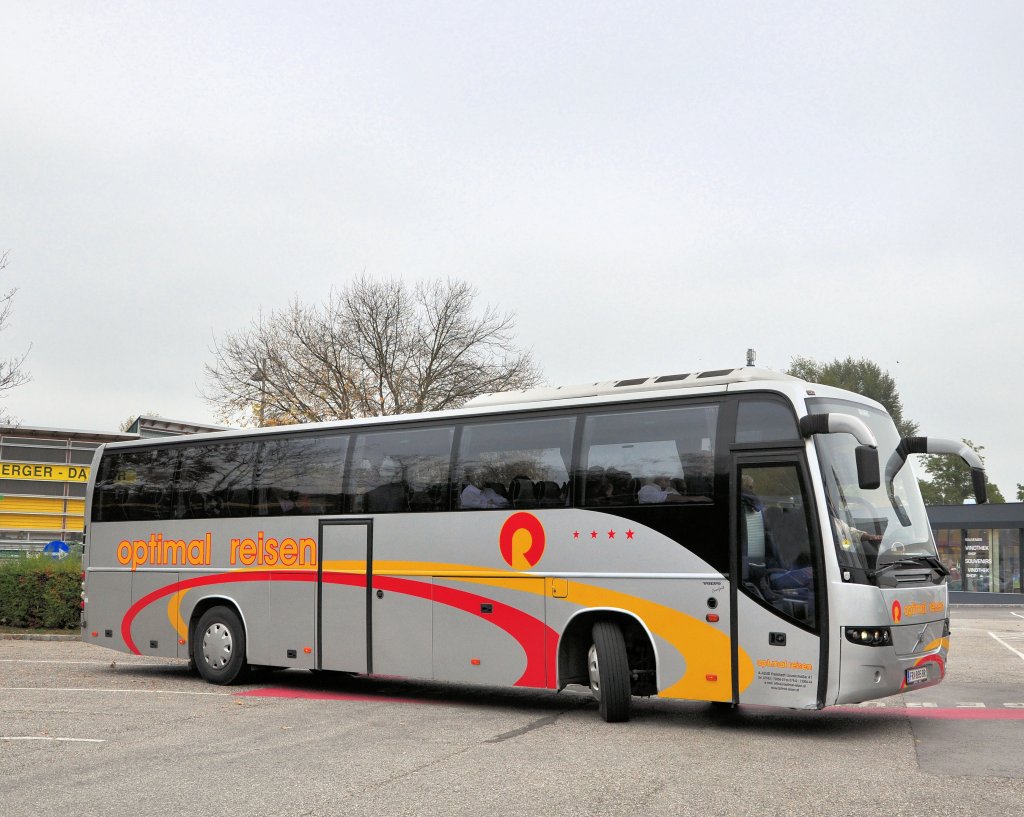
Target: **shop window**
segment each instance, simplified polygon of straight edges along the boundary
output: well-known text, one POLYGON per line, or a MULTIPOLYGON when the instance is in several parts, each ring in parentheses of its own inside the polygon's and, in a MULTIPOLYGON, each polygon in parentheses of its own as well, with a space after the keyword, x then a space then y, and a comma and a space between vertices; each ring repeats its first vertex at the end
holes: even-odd
POLYGON ((994 531, 994 540, 997 544, 998 572, 998 588, 1000 592, 1015 593, 1022 592, 1020 569, 1020 554, 1021 533, 1020 529, 1000 529, 994 531))
POLYGON ((963 533, 964 590, 974 592, 989 592, 999 587, 993 587, 993 565, 991 535, 992 531, 988 529, 967 529, 963 533))

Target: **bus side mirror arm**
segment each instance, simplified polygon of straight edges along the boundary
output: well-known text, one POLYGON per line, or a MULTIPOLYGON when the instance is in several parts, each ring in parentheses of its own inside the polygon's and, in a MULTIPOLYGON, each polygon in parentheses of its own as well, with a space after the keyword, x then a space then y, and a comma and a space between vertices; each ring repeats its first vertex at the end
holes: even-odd
POLYGON ((863 421, 851 415, 840 413, 826 413, 828 414, 806 415, 800 419, 800 431, 805 438, 816 434, 851 433, 859 443, 855 451, 858 480, 859 487, 865 491, 880 487, 880 469, 876 439, 871 431, 863 421))
POLYGON ((887 462, 885 476, 887 485, 891 485, 894 478, 910 454, 952 454, 960 457, 971 469, 972 484, 977 504, 985 504, 987 500, 986 476, 982 460, 975 451, 962 442, 937 438, 921 437, 904 437, 887 462))

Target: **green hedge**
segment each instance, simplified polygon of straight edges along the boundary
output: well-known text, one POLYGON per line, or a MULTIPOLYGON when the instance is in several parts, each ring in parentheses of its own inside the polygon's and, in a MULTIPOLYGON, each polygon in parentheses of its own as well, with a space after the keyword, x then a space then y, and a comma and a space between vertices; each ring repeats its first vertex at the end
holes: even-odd
POLYGON ((81 564, 79 559, 73 557, 58 561, 45 557, 35 558, 23 558, 0 562, 0 626, 76 630, 80 625, 81 564))

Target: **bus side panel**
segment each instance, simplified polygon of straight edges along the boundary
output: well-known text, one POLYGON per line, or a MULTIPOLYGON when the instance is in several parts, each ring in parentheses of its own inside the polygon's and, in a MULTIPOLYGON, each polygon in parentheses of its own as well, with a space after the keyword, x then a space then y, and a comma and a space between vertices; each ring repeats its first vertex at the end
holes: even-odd
MULTIPOLYGON (((186 590, 181 600, 181 612, 182 620, 187 628, 194 617, 196 607, 202 603, 204 607, 210 606, 207 602, 237 608, 241 616, 246 635, 246 654, 248 663, 274 666, 272 643, 266 623, 269 617, 270 605, 270 582, 263 576, 250 581, 227 581, 220 583, 203 584, 186 590)), ((224 575, 219 573, 189 573, 188 581, 224 575)), ((201 639, 201 633, 195 633, 195 639, 201 639)), ((167 603, 158 604, 166 611, 167 603)))
POLYGON ((316 583, 312 581, 296 581, 293 573, 281 571, 272 573, 269 584, 269 616, 265 623, 268 656, 267 664, 271 666, 310 669, 315 667, 316 624, 315 619, 316 593, 316 583), (288 657, 291 650, 296 654, 294 658, 288 657))
POLYGON ((86 583, 86 619, 83 634, 84 641, 117 650, 127 652, 128 648, 122 636, 121 627, 122 621, 131 604, 132 598, 132 574, 124 570, 103 570, 90 567, 87 572, 86 583))
POLYGON ((432 579, 420 577, 413 579, 374 573, 373 578, 374 592, 371 596, 372 671, 375 675, 429 678, 432 672, 432 617, 435 612, 431 601, 432 579))
POLYGON ((136 612, 130 626, 130 635, 139 654, 178 658, 178 647, 179 635, 175 620, 174 609, 170 603, 175 594, 162 592, 177 584, 178 576, 177 572, 157 571, 136 571, 131 575, 132 607, 136 612), (147 597, 155 594, 159 596, 151 603, 145 604, 147 597))
MULTIPOLYGON (((709 572, 707 576, 617 579, 574 577, 557 586, 559 594, 565 593, 564 600, 556 597, 547 599, 547 621, 549 626, 560 633, 573 626, 571 620, 582 613, 593 611, 598 615, 627 616, 637 621, 650 637, 656 660, 658 694, 663 697, 715 701, 731 701, 730 621, 728 599, 728 585, 724 578, 709 572), (708 614, 713 612, 718 621, 708 621, 708 614)), ((589 640, 590 632, 583 632, 582 637, 589 640)))
POLYGON ((821 642, 819 635, 806 631, 791 620, 755 602, 741 592, 738 596, 739 646, 741 664, 745 655, 749 674, 745 676, 741 666, 739 703, 779 706, 797 709, 817 709, 819 677, 824 668, 820 666, 821 642))
POLYGON ((435 597, 433 634, 435 679, 455 682, 545 687, 553 685, 554 669, 546 666, 549 647, 548 638, 554 639, 545 626, 544 578, 509 578, 504 588, 445 578, 434 578, 435 597))

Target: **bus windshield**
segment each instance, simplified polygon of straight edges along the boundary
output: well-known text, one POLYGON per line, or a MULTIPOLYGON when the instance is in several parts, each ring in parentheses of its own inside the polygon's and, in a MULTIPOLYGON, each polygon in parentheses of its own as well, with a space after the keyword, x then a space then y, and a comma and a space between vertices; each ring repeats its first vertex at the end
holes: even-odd
MULTIPOLYGON (((826 498, 841 567, 875 571, 896 563, 919 561, 922 567, 940 565, 925 508, 915 476, 908 462, 894 477, 892 501, 884 484, 877 489, 865 490, 858 486, 854 451, 858 442, 849 434, 818 435, 817 443, 825 485, 826 498)), ((852 415, 862 420, 877 438, 880 462, 886 462, 899 444, 900 438, 893 421, 885 412, 849 401, 821 398, 808 401, 810 413, 838 412, 852 415)))

